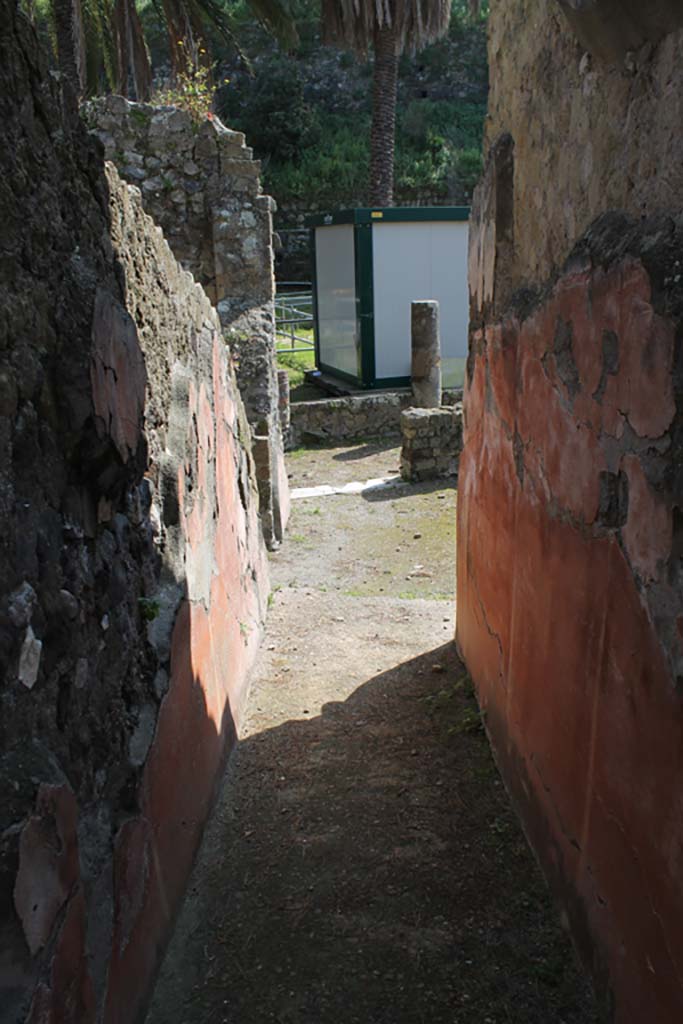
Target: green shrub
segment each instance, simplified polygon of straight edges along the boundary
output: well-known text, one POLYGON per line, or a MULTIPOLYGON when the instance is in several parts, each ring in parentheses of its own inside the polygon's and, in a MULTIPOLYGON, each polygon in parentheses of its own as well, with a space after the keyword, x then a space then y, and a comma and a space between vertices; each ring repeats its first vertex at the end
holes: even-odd
POLYGON ((435 138, 442 138, 456 148, 480 148, 486 109, 482 103, 458 102, 439 100, 419 99, 411 101, 399 117, 398 134, 417 147, 428 146, 435 138))
POLYGON ((481 151, 479 148, 459 151, 456 156, 454 166, 454 171, 457 176, 465 191, 470 195, 474 188, 482 172, 483 163, 481 151))
MULTIPOLYGON (((483 106, 471 104, 415 100, 398 119, 395 168, 395 190, 425 190, 443 194, 451 193, 458 201, 467 201, 481 171, 480 149, 483 126, 483 106)), ((273 159, 265 166, 264 179, 266 189, 282 201, 310 198, 327 202, 336 196, 342 204, 350 199, 360 199, 366 193, 369 169, 370 118, 368 114, 345 115, 329 113, 321 123, 315 145, 298 151, 294 159, 283 161, 273 159)))
POLYGON ((333 194, 358 196, 365 190, 369 169, 369 118, 364 115, 355 117, 352 123, 346 115, 327 115, 320 129, 316 145, 312 148, 299 151, 297 160, 281 164, 274 161, 267 166, 264 177, 267 189, 282 198, 303 198, 333 194))
POLYGON ((253 80, 245 76, 240 82, 219 91, 216 103, 219 116, 232 126, 247 133, 249 141, 258 156, 278 163, 295 162, 303 149, 315 145, 320 131, 317 118, 309 104, 304 101, 302 74, 295 61, 281 55, 272 59, 268 65, 267 74, 258 74, 253 80))

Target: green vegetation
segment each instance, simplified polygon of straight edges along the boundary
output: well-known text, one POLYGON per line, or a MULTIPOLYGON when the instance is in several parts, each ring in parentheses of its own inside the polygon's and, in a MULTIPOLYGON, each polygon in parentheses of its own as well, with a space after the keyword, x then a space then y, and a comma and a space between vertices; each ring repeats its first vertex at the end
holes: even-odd
MULTIPOLYGON (((130 96, 180 106, 198 122, 215 113, 232 128, 243 130, 263 165, 263 185, 281 204, 298 203, 326 208, 368 201, 373 60, 321 44, 321 7, 318 0, 175 0, 159 6, 158 0, 122 0, 130 18, 131 36, 120 40, 106 0, 90 0, 73 8, 82 12, 83 59, 78 63, 82 94, 130 89, 130 96)), ((408 204, 423 201, 468 202, 481 168, 481 146, 487 94, 487 64, 484 25, 488 5, 483 3, 479 19, 468 14, 469 0, 454 0, 448 35, 414 55, 400 57, 394 178, 396 203, 408 204)), ((55 0, 21 0, 56 63, 58 44, 55 0)))
MULTIPOLYGON (((484 104, 461 104, 445 101, 414 100, 405 111, 399 111, 395 171, 397 197, 409 191, 428 190, 445 196, 455 192, 468 199, 481 171, 481 137, 485 108, 484 104)), ((327 201, 338 195, 359 198, 365 194, 369 169, 369 144, 370 114, 360 113, 351 118, 341 114, 330 114, 318 121, 309 118, 306 143, 301 145, 301 157, 271 158, 265 167, 264 186, 282 202, 312 198, 327 201)), ((258 141, 251 132, 251 140, 256 147, 258 141)))
MULTIPOLYGON (((297 333, 300 337, 309 339, 311 344, 310 350, 303 352, 292 352, 289 339, 278 337, 277 342, 277 362, 279 367, 287 370, 290 387, 290 401, 303 401, 320 397, 320 391, 316 387, 305 382, 305 371, 315 368, 315 358, 313 346, 313 331, 297 328, 297 333)), ((295 340, 295 347, 300 348, 302 343, 295 340)))
MULTIPOLYGON (((218 89, 215 111, 231 127, 244 131, 263 164, 264 188, 282 204, 294 201, 337 206, 366 200, 370 160, 372 64, 350 53, 320 46, 317 4, 299 0, 297 22, 300 42, 296 52, 282 53, 261 29, 243 23, 240 38, 252 64, 252 75, 237 61, 232 61, 225 72, 231 83, 218 89)), ((465 3, 455 0, 449 36, 414 55, 401 57, 396 135, 395 202, 410 203, 424 193, 456 202, 468 202, 481 169, 481 149, 487 90, 487 66, 484 25, 465 17, 465 3)), ((235 23, 243 16, 233 7, 235 23)))
MULTIPOLYGON (((173 82, 153 94, 152 102, 158 105, 174 106, 188 113, 196 125, 213 116, 212 107, 216 88, 212 83, 210 69, 206 66, 188 60, 183 69, 178 71, 173 82)), ((144 112, 134 111, 140 117, 145 117, 144 112)), ((206 51, 202 48, 199 52, 201 57, 206 51)), ((180 40, 178 46, 182 45, 180 40)))
MULTIPOLYGON (((430 713, 440 713, 450 719, 447 730, 449 735, 475 734, 484 731, 484 714, 479 708, 474 687, 471 678, 466 674, 453 685, 429 695, 423 699, 430 713)), ((503 826, 497 820, 490 825, 492 832, 498 834, 503 826)))
POLYGON ((138 600, 138 604, 141 616, 144 622, 152 622, 159 615, 160 607, 158 600, 141 597, 138 600))
POLYGON ((314 352, 312 348, 308 353, 292 353, 287 350, 287 342, 278 341, 277 361, 279 366, 287 370, 291 389, 297 388, 304 384, 304 375, 307 370, 314 368, 315 364, 314 352))

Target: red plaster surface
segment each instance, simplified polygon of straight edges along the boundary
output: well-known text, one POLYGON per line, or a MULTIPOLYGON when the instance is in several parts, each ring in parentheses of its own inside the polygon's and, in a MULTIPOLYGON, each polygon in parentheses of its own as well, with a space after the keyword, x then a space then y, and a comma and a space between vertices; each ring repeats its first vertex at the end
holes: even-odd
POLYGON ((644 438, 660 437, 670 426, 674 413, 672 374, 674 328, 651 310, 648 276, 633 260, 611 270, 567 275, 541 309, 521 326, 513 321, 486 330, 486 350, 477 355, 465 402, 465 446, 460 460, 458 514, 458 643, 479 692, 501 768, 524 817, 527 831, 573 922, 585 954, 593 948, 615 994, 617 1024, 673 1024, 683 1018, 683 714, 663 643, 635 574, 644 582, 662 578, 671 554, 671 506, 648 485, 639 454, 629 448, 624 428, 644 438), (600 472, 607 470, 629 476, 629 512, 621 536, 597 522, 600 472), (572 399, 558 375, 553 349, 557 319, 573 324, 573 354, 582 390, 572 399), (608 376, 602 402, 594 398, 602 373, 602 331, 615 331, 621 345, 618 373, 608 376), (512 434, 516 429, 523 454, 522 480, 515 464, 512 434), (622 437, 622 450, 615 455, 614 439, 622 437))
POLYGON ((235 404, 230 393, 225 352, 221 340, 214 339, 212 405, 205 384, 192 391, 188 412, 188 430, 197 432, 197 470, 189 511, 187 488, 180 491, 189 576, 193 574, 192 560, 207 557, 207 540, 210 560, 210 601, 184 601, 177 616, 172 639, 170 685, 160 710, 155 737, 146 762, 141 795, 141 816, 125 824, 118 833, 115 868, 115 937, 109 973, 105 1024, 131 1024, 143 1008, 178 904, 182 897, 226 752, 234 743, 244 703, 249 670, 258 646, 268 575, 256 512, 257 501, 255 493, 248 512, 242 504, 238 483, 239 446, 235 404))
POLYGON ((49 985, 42 983, 36 989, 25 1024, 95 1024, 95 1001, 85 955, 86 921, 86 907, 82 890, 78 889, 68 905, 62 926, 57 938, 49 972, 49 985))
POLYGON ((19 847, 19 866, 14 888, 14 902, 31 954, 35 955, 48 941, 59 912, 67 900, 78 878, 77 823, 77 806, 74 794, 66 785, 58 786, 42 784, 38 792, 35 811, 23 827, 19 847))
POLYGON ((111 436, 124 463, 135 453, 140 434, 145 400, 146 370, 134 322, 125 308, 116 303, 109 291, 97 290, 92 329, 91 383, 95 412, 102 422, 103 431, 111 436))
POLYGON ((78 810, 75 795, 67 785, 40 784, 34 812, 23 827, 19 847, 19 866, 14 891, 15 908, 23 926, 28 946, 33 956, 50 941, 54 941, 47 978, 36 987, 25 1024, 89 1024, 94 1021, 95 1005, 85 954, 86 907, 83 892, 79 885, 79 868, 77 830, 78 810))
POLYGON ((627 522, 622 534, 630 562, 644 580, 654 581, 660 578, 671 553, 672 541, 672 510, 648 484, 640 461, 635 455, 626 455, 621 463, 629 479, 629 513, 627 522))
MULTIPOLYGON (((259 498, 249 477, 248 456, 240 444, 240 428, 225 347, 217 331, 213 340, 212 371, 207 380, 191 386, 187 412, 187 458, 178 469, 178 488, 189 599, 182 602, 173 627, 169 688, 161 704, 155 735, 145 764, 139 796, 140 812, 123 823, 116 834, 113 863, 113 937, 104 997, 104 1024, 131 1024, 140 1020, 182 896, 227 753, 235 742, 246 697, 249 672, 259 645, 269 575, 257 512, 259 498)), ((19 844, 19 863, 13 900, 32 956, 53 942, 47 973, 35 989, 25 1024, 92 1024, 97 1013, 95 993, 88 970, 85 899, 80 880, 77 837, 78 807, 70 787, 41 785, 34 812, 23 827, 19 844)), ((110 309, 101 313, 92 383, 96 409, 125 459, 137 446, 144 396, 144 363, 141 377, 134 363, 125 368, 125 346, 119 347, 110 309)))

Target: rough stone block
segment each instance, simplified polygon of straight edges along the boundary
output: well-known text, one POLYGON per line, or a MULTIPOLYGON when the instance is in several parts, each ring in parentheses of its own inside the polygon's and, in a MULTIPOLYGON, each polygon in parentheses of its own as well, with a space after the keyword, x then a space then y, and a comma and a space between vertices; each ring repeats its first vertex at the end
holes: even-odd
POLYGON ((462 416, 461 408, 453 406, 439 409, 411 408, 403 411, 401 415, 401 428, 403 440, 401 460, 401 476, 407 480, 420 480, 449 475, 457 471, 457 462, 462 442, 461 420, 462 416))

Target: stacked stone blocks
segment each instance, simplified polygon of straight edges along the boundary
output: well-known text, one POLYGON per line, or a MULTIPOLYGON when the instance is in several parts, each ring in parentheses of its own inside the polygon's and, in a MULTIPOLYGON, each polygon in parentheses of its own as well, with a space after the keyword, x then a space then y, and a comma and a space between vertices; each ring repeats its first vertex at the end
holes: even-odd
POLYGON ((216 308, 229 346, 252 433, 260 438, 254 449, 259 479, 260 511, 265 539, 272 547, 282 539, 288 504, 282 440, 279 422, 275 337, 272 216, 275 208, 274 200, 260 193, 260 164, 254 159, 242 133, 229 130, 217 118, 207 119, 198 127, 184 110, 129 102, 121 96, 110 96, 84 104, 83 117, 105 147, 105 157, 115 163, 123 178, 140 189, 144 208, 160 226, 178 261, 200 283, 216 308))
POLYGON ((462 404, 451 407, 431 408, 408 408, 401 413, 402 448, 401 455, 401 475, 404 480, 414 482, 456 475, 462 443, 462 404))
MULTIPOLYGON (((401 434, 400 415, 413 404, 413 396, 406 391, 376 394, 370 393, 339 398, 291 403, 291 423, 289 435, 289 446, 294 447, 313 441, 320 442, 375 437, 400 440, 401 434)), ((460 401, 463 392, 459 389, 443 393, 443 404, 448 406, 460 401)))

